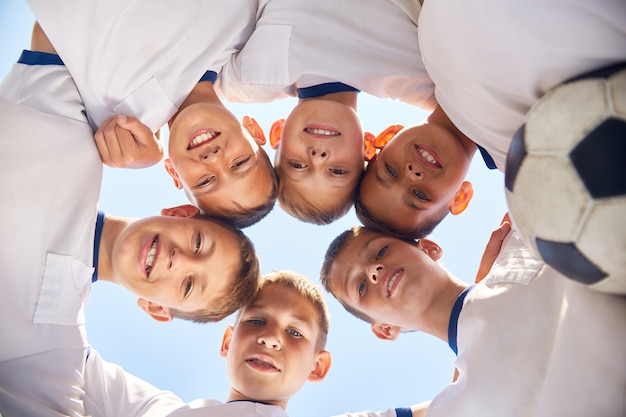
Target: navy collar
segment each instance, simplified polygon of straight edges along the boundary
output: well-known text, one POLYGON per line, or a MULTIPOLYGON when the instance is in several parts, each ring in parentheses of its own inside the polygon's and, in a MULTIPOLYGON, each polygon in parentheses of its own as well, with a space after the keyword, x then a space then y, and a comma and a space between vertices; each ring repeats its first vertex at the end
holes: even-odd
POLYGON ((99 253, 100 244, 105 216, 105 213, 99 209, 97 216, 95 228, 94 246, 93 261, 94 271, 92 277, 92 282, 96 282, 98 279, 97 273, 98 269, 99 253))
POLYGON ((454 304, 451 315, 448 328, 448 343, 453 352, 458 355, 457 342, 457 329, 459 316, 463 307, 463 302, 466 296, 476 285, 470 285, 461 292, 454 304))
POLYGON ((206 71, 203 75, 198 82, 211 82, 213 85, 215 82, 217 77, 217 73, 214 71, 206 71))
POLYGON ((492 169, 497 169, 495 162, 491 156, 487 151, 486 149, 479 145, 477 145, 478 149, 479 150, 487 168, 492 169))
POLYGON ((322 96, 333 93, 342 92, 355 92, 359 93, 360 90, 345 84, 338 82, 334 82, 330 83, 325 83, 303 88, 298 88, 298 98, 314 98, 322 96))

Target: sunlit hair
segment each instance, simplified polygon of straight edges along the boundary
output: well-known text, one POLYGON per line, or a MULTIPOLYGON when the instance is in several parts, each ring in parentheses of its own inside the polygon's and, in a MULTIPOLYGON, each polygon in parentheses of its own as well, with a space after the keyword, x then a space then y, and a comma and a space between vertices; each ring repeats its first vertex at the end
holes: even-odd
POLYGON ((245 228, 255 224, 268 215, 270 211, 274 208, 276 202, 278 191, 278 178, 269 157, 263 148, 259 146, 259 151, 260 159, 265 166, 272 180, 272 188, 266 199, 259 205, 250 209, 240 210, 223 210, 218 214, 211 214, 233 222, 236 227, 245 228))
POLYGON ((197 311, 190 313, 172 309, 170 311, 174 317, 199 323, 214 322, 220 321, 233 313, 253 300, 257 293, 261 277, 261 272, 259 260, 252 242, 243 232, 233 225, 233 223, 222 219, 200 214, 194 217, 215 223, 227 229, 234 235, 238 242, 241 264, 238 271, 233 271, 233 275, 231 286, 229 290, 223 297, 219 299, 219 303, 207 309, 197 311))
POLYGON ((303 195, 280 179, 279 176, 278 193, 278 201, 282 209, 289 214, 301 221, 318 225, 327 225, 344 216, 352 207, 355 201, 356 191, 350 192, 329 207, 321 208, 311 202, 306 195, 303 195))
MULTIPOLYGON (((357 217, 362 224, 372 230, 390 234, 403 240, 412 239, 419 239, 427 236, 433 232, 437 225, 446 217, 449 212, 449 208, 444 206, 436 213, 424 220, 420 226, 409 230, 396 228, 376 218, 368 211, 360 198, 360 193, 357 191, 355 198, 355 212, 357 217)), ((360 183, 358 188, 360 190, 360 183)))
MULTIPOLYGON (((318 319, 317 322, 319 330, 319 337, 316 343, 316 349, 319 351, 325 349, 330 323, 330 317, 327 306, 319 287, 304 275, 293 271, 282 270, 280 271, 274 271, 262 277, 258 294, 265 289, 273 285, 294 290, 304 299, 310 303, 317 312, 318 319)), ((243 308, 237 313, 236 322, 238 321, 245 308, 243 308)))

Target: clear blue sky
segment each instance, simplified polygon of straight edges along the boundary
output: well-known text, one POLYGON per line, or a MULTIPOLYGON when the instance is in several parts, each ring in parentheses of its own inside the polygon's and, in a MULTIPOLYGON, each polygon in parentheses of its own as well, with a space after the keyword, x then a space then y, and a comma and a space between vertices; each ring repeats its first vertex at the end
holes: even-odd
MULTIPOLYGON (((451 380, 454 356, 445 343, 431 336, 417 333, 403 334, 397 342, 381 342, 369 332, 369 327, 346 313, 333 298, 327 295, 331 316, 331 326, 328 347, 334 358, 328 377, 319 384, 308 383, 289 403, 287 410, 292 417, 329 416, 347 411, 380 410, 390 407, 405 406, 431 398, 451 380)), ((87 313, 88 337, 92 345, 106 359, 163 389, 172 390, 187 401, 202 397, 225 400, 229 388, 224 362, 218 354, 223 329, 232 317, 221 323, 200 325, 177 320, 167 324, 156 323, 135 305, 136 297, 113 284, 98 282, 93 286, 87 313)), ((502 174, 488 169, 476 158, 468 176, 475 189, 475 196, 468 210, 460 216, 447 218, 430 237, 445 249, 442 261, 449 270, 468 282, 472 281, 484 246, 492 229, 496 227, 506 209, 502 174)), ((260 255, 263 271, 290 269, 303 273, 316 280, 323 255, 328 244, 337 234, 358 223, 353 212, 329 226, 315 226, 299 222, 286 214, 277 206, 267 218, 245 231, 253 240, 260 255)), ((106 212, 132 217, 143 217, 158 214, 161 208, 186 203, 185 195, 173 186, 162 165, 143 170, 105 169, 100 206, 106 212)), ((24 0, 0 0, 0 74, 3 78, 23 48, 28 48, 33 17, 24 0)), ((364 129, 377 133, 391 124, 412 124, 420 121, 427 115, 421 109, 396 101, 376 99, 361 94, 358 103, 364 129)), ((266 132, 274 120, 285 116, 296 101, 286 100, 275 103, 258 105, 228 105, 239 118, 249 113, 257 119, 266 132)))

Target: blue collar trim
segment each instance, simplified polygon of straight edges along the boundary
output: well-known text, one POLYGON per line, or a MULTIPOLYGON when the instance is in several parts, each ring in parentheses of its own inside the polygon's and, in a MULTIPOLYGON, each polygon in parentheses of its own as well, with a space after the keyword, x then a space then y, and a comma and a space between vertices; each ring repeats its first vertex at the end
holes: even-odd
POLYGON ((412 417, 412 413, 411 408, 407 407, 403 407, 399 408, 395 408, 396 416, 397 417, 412 417))
POLYGON ((215 82, 217 77, 217 73, 214 71, 206 71, 203 75, 198 82, 205 82, 207 81, 212 83, 213 85, 215 82))
POLYGON ((460 314, 463 307, 463 303, 466 296, 476 285, 472 284, 463 290, 456 300, 452 310, 448 328, 448 343, 453 352, 458 356, 457 341, 457 333, 458 319, 460 314))
POLYGON ((20 64, 31 65, 65 65, 61 59, 58 55, 54 54, 36 51, 23 50, 17 62, 20 64))
POLYGON ((478 149, 480 152, 484 162, 486 166, 490 169, 497 169, 495 162, 491 156, 487 151, 486 149, 479 145, 477 145, 478 149))
POLYGON ((355 92, 359 93, 360 90, 345 84, 338 82, 333 82, 331 83, 325 83, 309 87, 299 88, 298 91, 298 98, 314 98, 322 96, 333 93, 342 92, 355 92))
POLYGON ((94 247, 93 259, 94 271, 92 277, 92 282, 96 282, 98 279, 97 273, 98 269, 99 253, 100 244, 102 232, 105 217, 105 213, 99 209, 97 216, 95 228, 94 247))

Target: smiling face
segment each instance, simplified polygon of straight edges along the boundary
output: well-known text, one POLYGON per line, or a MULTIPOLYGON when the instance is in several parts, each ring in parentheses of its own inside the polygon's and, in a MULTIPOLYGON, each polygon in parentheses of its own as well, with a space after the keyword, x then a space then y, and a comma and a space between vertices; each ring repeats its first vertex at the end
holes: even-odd
POLYGON ((298 391, 307 380, 315 381, 324 377, 330 363, 330 356, 326 350, 318 350, 317 343, 320 336, 319 313, 310 301, 306 299, 295 289, 278 284, 268 284, 262 288, 253 302, 243 310, 234 329, 231 325, 225 334, 221 354, 227 361, 227 370, 232 387, 230 399, 250 399, 267 402, 285 407, 290 397, 298 391))
POLYGON ((448 281, 446 272, 437 262, 441 254, 441 249, 433 242, 423 238, 415 245, 390 236, 365 229, 361 229, 355 236, 350 237, 341 249, 328 269, 327 286, 329 290, 341 303, 366 316, 374 323, 385 323, 407 329, 415 329, 416 318, 424 317, 443 286, 448 281))
POLYGON ((409 232, 418 229, 427 221, 443 217, 449 211, 454 212, 455 199, 461 189, 472 158, 459 140, 449 131, 437 125, 428 123, 406 128, 397 134, 380 152, 376 159, 369 164, 358 192, 361 204, 368 213, 379 222, 394 229, 409 232))
POLYGON ((226 108, 219 104, 197 103, 185 108, 179 113, 171 127, 168 146, 169 160, 166 160, 166 168, 178 188, 185 188, 192 202, 208 214, 222 215, 226 212, 243 212, 259 207, 268 201, 273 193, 274 183, 274 170, 260 147, 261 139, 253 137, 226 108))
POLYGON ((135 221, 125 228, 115 243, 112 253, 112 273, 116 277, 116 281, 138 296, 157 306, 189 313, 212 308, 219 304, 224 295, 228 293, 242 266, 239 241, 232 231, 217 223, 208 220, 188 217, 157 216, 135 221))
POLYGON ((314 99, 302 101, 294 108, 285 122, 280 143, 277 150, 274 164, 281 181, 281 187, 288 189, 287 195, 306 200, 310 204, 322 211, 332 209, 350 200, 363 170, 364 158, 363 131, 357 113, 348 106, 331 100, 314 99))

